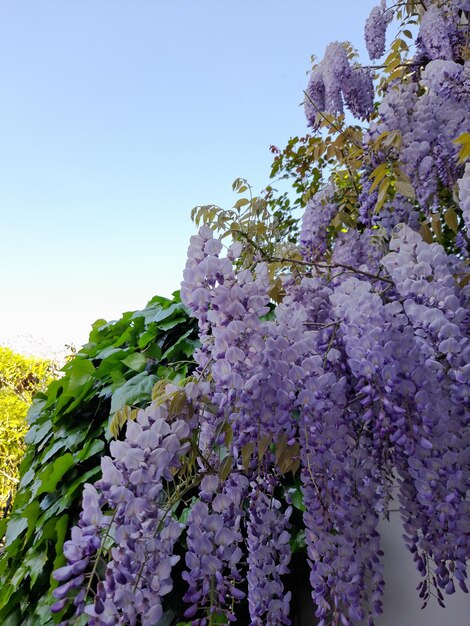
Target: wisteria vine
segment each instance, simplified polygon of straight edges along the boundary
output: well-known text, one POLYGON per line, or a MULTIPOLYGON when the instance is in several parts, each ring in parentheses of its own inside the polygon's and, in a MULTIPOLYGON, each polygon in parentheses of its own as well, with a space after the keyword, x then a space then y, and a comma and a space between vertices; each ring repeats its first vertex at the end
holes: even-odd
POLYGON ((383 567, 378 521, 388 512, 392 486, 397 484, 405 542, 422 577, 419 592, 425 604, 432 594, 442 603, 443 592, 466 591, 466 565, 469 555, 470 376, 468 232, 470 225, 470 166, 460 157, 457 139, 470 129, 469 2, 440 0, 406 10, 382 2, 373 9, 365 25, 365 42, 371 61, 385 55, 387 29, 398 10, 402 21, 417 19, 414 54, 405 60, 400 74, 381 83, 382 101, 375 106, 374 67, 359 67, 348 47, 337 41, 329 45, 322 61, 313 68, 304 96, 308 125, 315 130, 340 120, 346 108, 367 126, 360 148, 371 153, 353 181, 356 206, 344 213, 344 190, 354 176, 348 168, 344 179, 334 174, 307 202, 298 247, 286 255, 271 258, 238 231, 228 249, 207 224, 191 238, 180 298, 199 323, 201 345, 194 355, 197 366, 193 378, 160 388, 151 405, 128 424, 124 440, 111 442, 110 456, 102 459, 102 478, 85 488, 81 517, 63 551, 67 564, 56 570, 53 613, 60 613, 64 625, 86 616, 90 625, 157 625, 179 576, 184 616, 194 626, 236 622, 242 604, 246 605, 251 626, 291 624, 290 591, 287 585, 295 533, 302 529, 318 626, 347 626, 367 619, 370 626, 382 611, 383 567), (293 516, 292 492, 301 497, 301 515, 293 516), (277 280, 278 306, 271 305, 273 280, 277 280), (432 222, 436 236, 422 228, 432 222))

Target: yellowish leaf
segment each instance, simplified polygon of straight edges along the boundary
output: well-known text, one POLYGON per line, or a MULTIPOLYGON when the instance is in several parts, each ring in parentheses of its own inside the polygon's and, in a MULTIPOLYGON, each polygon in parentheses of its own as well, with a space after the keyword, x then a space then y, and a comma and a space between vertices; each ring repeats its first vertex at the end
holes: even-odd
POLYGON ((258 442, 258 460, 261 462, 262 459, 272 440, 272 437, 269 435, 263 435, 258 442))
POLYGON ((235 202, 234 207, 238 209, 243 207, 250 203, 250 200, 246 198, 242 198, 235 202))
POLYGON ((171 399, 169 409, 169 416, 175 416, 180 415, 187 403, 186 395, 183 389, 180 391, 175 391, 171 399))
POLYGON ((415 198, 416 194, 414 189, 411 183, 400 180, 396 180, 395 185, 396 191, 403 196, 409 198, 415 198))
POLYGON ((431 229, 428 224, 423 222, 421 225, 420 229, 420 233, 424 241, 429 244, 433 242, 433 238, 431 229))
POLYGON ((445 222, 450 229, 455 233, 459 232, 458 231, 458 220, 456 212, 452 209, 448 209, 444 214, 444 218, 445 222))
POLYGON ((233 459, 231 455, 228 455, 222 462, 219 471, 219 475, 222 481, 225 481, 228 477, 232 469, 233 465, 233 459))
POLYGON ((431 219, 432 229, 438 239, 441 235, 441 226, 440 219, 438 215, 433 215, 431 219))
POLYGON ((459 163, 464 163, 470 156, 470 132, 464 132, 457 138, 452 142, 461 146, 458 156, 459 163))
POLYGON ((241 448, 242 464, 244 468, 248 471, 250 464, 252 455, 255 449, 255 442, 251 441, 246 444, 241 448))
POLYGON ((383 179, 387 172, 388 164, 385 162, 377 166, 370 175, 368 179, 373 179, 373 182, 370 188, 369 193, 373 192, 374 190, 379 184, 383 179))
POLYGON ((378 196, 374 212, 377 213, 380 211, 386 200, 391 181, 388 179, 383 179, 379 187, 378 196))

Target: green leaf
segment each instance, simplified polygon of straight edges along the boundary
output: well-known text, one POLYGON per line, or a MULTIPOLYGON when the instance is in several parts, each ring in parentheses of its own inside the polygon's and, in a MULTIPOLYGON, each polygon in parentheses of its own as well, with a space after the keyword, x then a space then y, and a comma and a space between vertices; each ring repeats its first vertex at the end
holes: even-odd
POLYGON ((300 487, 296 487, 295 489, 290 489, 289 492, 289 496, 293 506, 297 509, 303 512, 305 511, 305 506, 303 500, 303 496, 300 487))
POLYGON ((162 351, 160 346, 155 343, 150 345, 145 349, 144 353, 147 358, 152 358, 156 360, 160 360, 162 356, 162 351))
POLYGON ((35 475, 35 473, 33 469, 31 469, 24 473, 20 480, 19 487, 19 489, 24 489, 27 485, 31 483, 35 475))
POLYGON ((33 425, 25 436, 24 440, 26 444, 38 444, 44 440, 52 431, 52 422, 48 421, 41 426, 37 425, 33 425))
POLYGON ((146 331, 141 335, 138 341, 138 347, 141 349, 146 348, 150 342, 154 341, 158 335, 158 330, 157 323, 153 322, 148 326, 146 331))
POLYGON ((142 372, 129 380, 113 393, 111 401, 111 414, 126 405, 132 406, 140 403, 143 401, 149 401, 151 397, 151 392, 154 385, 158 380, 155 375, 150 375, 146 372, 142 372))
POLYGON ((22 510, 20 515, 13 515, 8 522, 5 538, 5 546, 7 547, 13 543, 27 528, 28 531, 26 537, 26 541, 32 533, 35 524, 40 512, 39 503, 34 499, 31 503, 22 510))
POLYGON ((12 544, 14 540, 22 534, 28 527, 28 520, 24 517, 18 518, 13 516, 8 522, 5 538, 5 546, 7 547, 12 544))
POLYGON ((91 426, 89 423, 86 422, 78 427, 74 428, 70 428, 62 427, 63 429, 64 441, 65 445, 68 450, 72 450, 78 446, 82 441, 86 439, 91 426))
POLYGON ((38 577, 42 572, 47 561, 47 553, 43 551, 38 552, 34 546, 27 551, 23 564, 31 579, 32 585, 34 585, 38 577))
MULTIPOLYGON (((21 626, 21 615, 20 610, 16 609, 3 618, 1 622, 3 626, 21 626)), ((5 591, 9 594, 8 599, 16 589, 13 585, 5 586, 5 591)))
POLYGON ((41 457, 41 463, 45 464, 60 450, 66 446, 65 441, 58 439, 60 440, 52 441, 43 453, 41 457))
POLYGON ((156 625, 157 626, 171 626, 173 623, 175 618, 177 617, 175 613, 171 610, 166 610, 163 614, 161 618, 156 625))
POLYGON ((89 470, 80 476, 72 483, 68 487, 63 497, 67 507, 71 504, 72 498, 80 487, 87 482, 92 482, 90 481, 101 473, 101 468, 98 464, 97 466, 89 470))
POLYGON ((100 439, 96 439, 92 440, 88 440, 82 450, 76 454, 76 461, 83 461, 97 454, 103 450, 105 446, 104 441, 100 439))
POLYGON ((121 362, 131 369, 138 372, 141 372, 146 368, 147 360, 145 356, 138 352, 136 352, 131 354, 121 361, 121 362))
POLYGON ((188 357, 192 355, 195 349, 199 345, 198 341, 186 339, 194 332, 191 328, 179 338, 162 356, 162 360, 165 359, 171 360, 177 358, 181 352, 188 357))
POLYGON ((46 398, 42 396, 36 396, 33 400, 33 402, 27 413, 27 421, 32 425, 40 415, 41 415, 46 403, 46 398))
POLYGON ((110 377, 113 383, 114 390, 126 384, 127 380, 122 372, 118 369, 114 369, 110 371, 110 377))
POLYGON ((51 464, 46 466, 43 470, 38 473, 37 477, 40 482, 40 486, 36 495, 47 492, 53 492, 56 488, 58 483, 64 475, 74 464, 73 458, 70 453, 66 453, 66 454, 58 458, 51 464))
POLYGON ((158 329, 165 331, 170 330, 180 324, 185 323, 187 322, 187 318, 183 317, 174 317, 174 318, 165 322, 159 322, 157 325, 158 329))
MULTIPOLYGON (((65 512, 58 520, 56 524, 56 535, 57 537, 55 545, 55 549, 56 557, 53 564, 52 571, 54 571, 59 567, 66 563, 66 560, 62 552, 63 545, 68 531, 69 515, 65 512)), ((59 583, 51 576, 50 584, 52 589, 58 586, 59 583)))
POLYGON ((120 348, 115 347, 111 346, 109 346, 102 350, 101 350, 94 355, 94 358, 104 360, 108 358, 113 355, 120 353, 124 353, 124 351, 120 348))
POLYGON ((93 364, 87 359, 77 359, 72 361, 73 365, 71 369, 67 389, 67 394, 73 395, 77 391, 84 387, 88 383, 90 382, 95 371, 93 364))
POLYGON ((134 317, 144 317, 146 325, 152 322, 161 322, 170 318, 177 312, 183 311, 185 309, 181 303, 175 303, 166 308, 163 308, 158 305, 149 307, 135 314, 134 313, 134 317))
POLYGON ((304 550, 306 546, 305 531, 302 529, 292 534, 290 542, 291 552, 294 553, 304 550))

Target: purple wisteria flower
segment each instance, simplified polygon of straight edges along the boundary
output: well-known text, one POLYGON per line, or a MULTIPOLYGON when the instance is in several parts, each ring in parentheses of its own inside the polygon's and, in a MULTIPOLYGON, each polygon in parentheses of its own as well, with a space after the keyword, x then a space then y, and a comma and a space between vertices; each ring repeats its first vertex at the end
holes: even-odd
POLYGON ((172 590, 171 570, 180 557, 172 553, 184 526, 168 515, 164 486, 172 483, 175 472, 181 468, 181 458, 189 449, 190 422, 177 419, 169 423, 167 406, 162 404, 139 411, 136 421, 128 422, 125 441, 111 441, 111 457, 102 458, 102 478, 93 486, 87 485, 84 492, 83 507, 78 527, 72 529, 72 538, 64 546, 64 554, 70 564, 57 570, 53 576, 61 582, 67 581, 53 592, 60 602, 52 608, 53 612, 61 610, 74 589, 81 588, 74 600, 77 615, 88 614, 90 626, 105 626, 117 624, 136 624, 138 619, 143 626, 153 626, 163 616, 162 598, 172 590), (104 559, 108 554, 105 578, 97 584, 94 601, 85 596, 84 575, 92 559, 104 559))
POLYGON ((350 65, 347 52, 345 46, 339 42, 332 42, 327 48, 320 64, 314 67, 310 75, 304 98, 304 109, 308 124, 315 129, 319 127, 325 114, 338 115, 343 113, 345 104, 356 117, 362 120, 368 120, 374 108, 374 92, 372 74, 368 69, 350 65))
POLYGON ((364 33, 366 46, 370 59, 373 60, 379 59, 385 52, 385 40, 387 27, 393 17, 393 12, 386 10, 385 0, 383 0, 380 5, 374 7, 366 21, 364 33))
POLYGON ((333 201, 334 187, 330 184, 322 190, 314 195, 308 202, 303 215, 299 239, 303 255, 306 260, 315 260, 325 253, 327 246, 327 234, 328 228, 332 219, 338 210, 337 204, 333 201))
POLYGON ((433 60, 438 59, 453 60, 455 47, 459 40, 459 31, 456 11, 448 5, 439 6, 437 3, 431 3, 423 14, 421 20, 418 40, 420 46, 429 59, 433 60))
POLYGON ((278 478, 273 476, 258 479, 252 482, 249 497, 249 514, 247 525, 248 573, 248 601, 251 620, 250 626, 263 626, 267 623, 277 626, 284 624, 291 624, 289 617, 290 592, 285 592, 281 577, 289 572, 289 564, 291 557, 289 525, 288 521, 292 511, 291 506, 285 511, 281 511, 281 502, 274 497, 273 492, 278 478))
POLYGON ((188 520, 187 539, 187 550, 185 556, 186 570, 182 575, 189 587, 183 599, 190 605, 185 612, 185 616, 190 619, 193 626, 207 626, 207 612, 226 618, 230 622, 234 622, 233 603, 242 600, 245 594, 237 585, 242 578, 240 569, 242 558, 240 524, 244 513, 241 506, 248 487, 248 480, 243 476, 233 474, 224 484, 220 484, 215 476, 206 477, 201 484, 201 500, 195 503, 191 510, 188 520))

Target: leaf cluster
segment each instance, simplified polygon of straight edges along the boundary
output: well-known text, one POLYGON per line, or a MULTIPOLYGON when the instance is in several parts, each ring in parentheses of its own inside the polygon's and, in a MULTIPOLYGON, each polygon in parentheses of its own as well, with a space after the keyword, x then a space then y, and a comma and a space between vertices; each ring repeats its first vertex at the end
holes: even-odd
POLYGON ((18 481, 17 474, 18 466, 24 453, 24 444, 23 440, 27 430, 26 412, 34 394, 44 390, 57 373, 57 365, 51 360, 21 355, 7 347, 0 345, 0 510, 6 515, 18 481))
POLYGON ((109 423, 117 412, 148 404, 155 384, 160 378, 177 382, 188 376, 194 366, 191 356, 198 342, 194 322, 190 319, 176 292, 172 300, 160 297, 153 298, 142 311, 126 312, 119 321, 98 320, 93 325, 88 343, 64 366, 61 377, 51 383, 45 392, 37 394, 28 413, 30 428, 26 436, 26 453, 20 468, 20 482, 10 518, 0 521, 0 534, 4 539, 0 560, 0 624, 7 626, 33 626, 54 624, 49 607, 53 603, 51 592, 57 584, 51 577, 52 571, 63 564, 62 547, 72 525, 76 524, 83 484, 96 479, 100 471, 100 457, 107 452, 110 436, 109 423))

